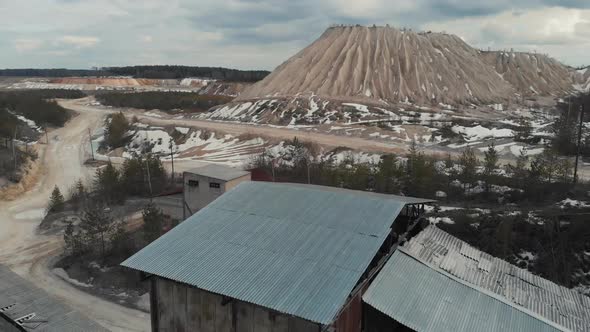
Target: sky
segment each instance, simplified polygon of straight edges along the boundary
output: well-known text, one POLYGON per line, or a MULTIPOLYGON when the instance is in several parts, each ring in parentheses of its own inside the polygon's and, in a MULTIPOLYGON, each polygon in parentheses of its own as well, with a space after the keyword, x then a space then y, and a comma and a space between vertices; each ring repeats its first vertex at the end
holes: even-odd
POLYGON ((271 70, 319 37, 328 26, 335 24, 389 25, 420 30, 444 31, 458 35, 473 46, 485 49, 510 49, 548 54, 566 64, 574 66, 590 65, 590 0, 295 0, 0 0, 0 68, 85 68, 121 65, 156 64, 173 64, 271 70))

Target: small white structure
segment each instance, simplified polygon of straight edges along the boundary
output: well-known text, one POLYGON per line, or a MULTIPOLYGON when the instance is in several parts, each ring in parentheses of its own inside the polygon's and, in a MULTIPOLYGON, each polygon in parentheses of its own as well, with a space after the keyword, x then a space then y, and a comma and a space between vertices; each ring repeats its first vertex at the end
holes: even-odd
POLYGON ((222 194, 230 190, 238 184, 242 182, 251 180, 251 176, 250 172, 226 166, 214 164, 210 164, 205 166, 183 172, 183 219, 187 218, 206 206, 222 194))

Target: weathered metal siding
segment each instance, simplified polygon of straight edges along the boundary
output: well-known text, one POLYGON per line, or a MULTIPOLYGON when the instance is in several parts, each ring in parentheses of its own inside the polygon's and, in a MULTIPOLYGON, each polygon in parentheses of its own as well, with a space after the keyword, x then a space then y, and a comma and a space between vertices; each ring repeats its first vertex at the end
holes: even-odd
POLYGON ((158 308, 152 308, 152 321, 157 323, 157 328, 153 331, 164 332, 174 331, 179 332, 188 331, 217 332, 320 332, 320 325, 298 318, 282 314, 245 302, 227 299, 219 295, 161 278, 154 277, 157 300, 152 302, 156 304, 158 308))
POLYGON ((358 332, 362 331, 362 321, 363 323, 362 308, 363 304, 362 295, 370 285, 369 278, 360 284, 350 300, 344 307, 338 316, 333 325, 335 332, 358 332))

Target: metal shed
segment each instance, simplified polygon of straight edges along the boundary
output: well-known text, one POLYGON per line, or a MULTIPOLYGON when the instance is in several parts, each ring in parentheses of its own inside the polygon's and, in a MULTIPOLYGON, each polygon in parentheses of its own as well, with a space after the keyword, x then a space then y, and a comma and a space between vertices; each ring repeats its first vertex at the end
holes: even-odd
POLYGON ((347 301, 351 292, 365 273, 387 237, 391 235, 393 222, 406 204, 416 204, 430 201, 415 198, 377 194, 318 186, 253 182, 244 182, 239 185, 124 262, 124 266, 201 289, 211 293, 252 304, 322 325, 331 324, 347 301))
POLYGON ((404 246, 398 248, 363 296, 364 302, 393 320, 367 326, 366 331, 391 331, 391 325, 399 323, 414 330, 427 331, 590 331, 590 298, 570 289, 560 286, 476 249, 434 226, 429 226, 404 246))

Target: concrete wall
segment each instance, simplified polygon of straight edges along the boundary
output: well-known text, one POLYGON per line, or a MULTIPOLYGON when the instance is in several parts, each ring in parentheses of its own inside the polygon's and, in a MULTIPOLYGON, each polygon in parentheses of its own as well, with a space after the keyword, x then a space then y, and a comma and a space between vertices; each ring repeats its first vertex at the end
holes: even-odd
POLYGON ((208 177, 193 173, 185 172, 183 178, 184 198, 188 207, 184 206, 184 212, 187 219, 190 216, 206 206, 226 191, 230 190, 238 184, 245 181, 250 181, 251 176, 248 174, 238 178, 229 181, 225 181, 208 177), (209 183, 216 183, 220 184, 220 188, 211 188, 209 183), (189 186, 190 181, 198 181, 198 186, 189 186))
POLYGON ((152 279, 151 305, 152 325, 152 331, 166 332, 171 331, 179 332, 188 331, 220 332, 320 332, 320 325, 301 319, 272 311, 259 306, 236 300, 230 300, 219 295, 165 279, 154 277, 152 279))

